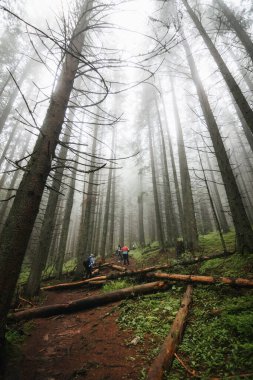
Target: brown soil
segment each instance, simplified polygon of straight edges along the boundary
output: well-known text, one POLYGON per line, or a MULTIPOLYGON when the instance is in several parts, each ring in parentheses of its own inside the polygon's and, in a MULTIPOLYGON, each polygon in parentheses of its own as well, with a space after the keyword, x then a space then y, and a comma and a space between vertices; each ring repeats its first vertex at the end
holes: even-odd
MULTIPOLYGON (((140 380, 142 368, 148 366, 146 352, 149 344, 142 341, 135 345, 130 343, 135 337, 133 331, 122 331, 117 323, 119 312, 117 307, 120 302, 69 315, 61 315, 48 318, 35 320, 34 327, 22 347, 23 356, 19 375, 20 380, 69 380, 73 379, 98 380, 119 380, 123 379, 140 380)), ((45 304, 62 303, 100 292, 100 290, 78 289, 74 291, 56 292, 48 292, 45 304)), ((133 269, 133 262, 128 269, 133 269)))

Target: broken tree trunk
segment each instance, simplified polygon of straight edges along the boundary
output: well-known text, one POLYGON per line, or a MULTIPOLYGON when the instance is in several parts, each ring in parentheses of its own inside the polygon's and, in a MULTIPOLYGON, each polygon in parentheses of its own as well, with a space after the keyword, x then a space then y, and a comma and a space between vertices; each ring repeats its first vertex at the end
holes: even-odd
POLYGON ((160 291, 168 289, 168 285, 164 282, 154 282, 141 285, 135 286, 104 294, 88 297, 80 299, 64 304, 58 304, 45 306, 29 309, 25 311, 14 313, 9 316, 9 319, 13 321, 28 320, 36 318, 48 317, 53 315, 71 313, 103 305, 114 302, 119 301, 126 298, 132 298, 136 297, 140 295, 152 293, 156 291, 160 291))
MULTIPOLYGON (((182 265, 189 265, 196 264, 203 261, 223 257, 227 257, 233 253, 225 252, 227 253, 221 253, 211 256, 204 256, 190 260, 180 261, 176 263, 149 267, 138 270, 132 271, 126 271, 119 274, 112 274, 105 276, 101 276, 93 278, 86 280, 64 283, 59 284, 50 286, 42 287, 41 290, 49 290, 47 291, 55 290, 59 290, 72 289, 87 285, 92 281, 97 280, 111 280, 118 279, 124 277, 128 277, 142 275, 146 274, 146 273, 161 269, 166 269, 182 265)), ((110 266, 110 264, 106 264, 106 266, 110 266)), ((102 266, 98 267, 101 268, 102 266)))
POLYGON ((154 277, 159 279, 166 280, 180 281, 197 283, 208 284, 214 284, 218 283, 235 286, 238 286, 253 287, 253 280, 242 278, 219 277, 207 276, 192 275, 178 274, 156 273, 155 273, 148 273, 147 276, 150 277, 154 277))
POLYGON ((159 354, 153 362, 149 370, 146 380, 162 380, 164 371, 169 369, 172 363, 177 347, 181 340, 184 329, 185 323, 192 297, 192 291, 193 289, 191 285, 188 285, 187 289, 184 295, 181 303, 180 308, 173 323, 168 336, 167 336, 159 354))

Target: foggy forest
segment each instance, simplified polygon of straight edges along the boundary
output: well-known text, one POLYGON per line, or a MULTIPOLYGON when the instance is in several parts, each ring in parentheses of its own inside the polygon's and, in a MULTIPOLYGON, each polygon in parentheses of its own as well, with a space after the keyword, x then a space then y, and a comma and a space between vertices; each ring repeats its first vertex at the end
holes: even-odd
POLYGON ((253 23, 253 3, 249 0, 0 0, 0 328, 0 378, 12 380, 85 380, 253 379, 253 275, 253 23))

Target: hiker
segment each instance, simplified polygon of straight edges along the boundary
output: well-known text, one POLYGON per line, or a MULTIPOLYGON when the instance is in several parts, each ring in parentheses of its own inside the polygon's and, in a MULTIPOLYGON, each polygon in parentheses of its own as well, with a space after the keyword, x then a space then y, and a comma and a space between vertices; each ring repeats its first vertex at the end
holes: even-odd
POLYGON ((122 257, 121 245, 118 245, 118 246, 115 252, 116 258, 118 258, 119 263, 121 261, 122 261, 123 258, 122 257))
POLYGON ((95 264, 95 258, 93 254, 90 254, 88 257, 83 263, 85 270, 86 274, 86 278, 90 278, 92 275, 92 270, 95 264))
POLYGON ((129 265, 129 248, 127 246, 123 246, 121 250, 123 255, 123 265, 129 265))

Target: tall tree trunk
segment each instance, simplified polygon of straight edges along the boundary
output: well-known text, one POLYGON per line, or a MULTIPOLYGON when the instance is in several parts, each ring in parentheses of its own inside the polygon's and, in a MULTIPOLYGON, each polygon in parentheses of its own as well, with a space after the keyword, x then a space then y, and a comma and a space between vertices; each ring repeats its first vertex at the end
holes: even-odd
POLYGON ((139 236, 139 242, 141 246, 145 246, 145 241, 144 226, 143 213, 144 215, 143 202, 143 196, 144 196, 142 180, 143 182, 143 169, 141 168, 138 173, 139 181, 139 186, 138 205, 138 220, 139 224, 138 228, 139 236))
POLYGON ((227 251, 225 242, 222 231, 217 214, 216 213, 214 203, 211 194, 209 186, 205 172, 202 161, 199 149, 198 148, 198 153, 199 159, 201 166, 202 171, 204 178, 204 180, 208 195, 210 203, 214 218, 216 226, 218 230, 220 237, 224 253, 225 252, 227 251))
POLYGON ((2 165, 5 159, 6 154, 12 142, 16 145, 15 137, 17 129, 19 122, 16 122, 14 127, 12 129, 7 142, 6 143, 3 151, 0 158, 0 166, 2 165))
POLYGON ((208 130, 210 135, 223 181, 227 196, 235 229, 237 242, 237 251, 242 252, 247 251, 252 252, 253 246, 253 232, 246 212, 242 200, 227 154, 218 127, 202 83, 199 76, 195 62, 192 55, 188 44, 186 40, 183 41, 193 80, 195 84, 200 103, 206 122, 208 130))
MULTIPOLYGON (((122 247, 124 245, 125 235, 125 201, 124 192, 124 188, 122 188, 121 199, 120 202, 121 202, 120 211, 120 219, 119 236, 119 243, 122 247)), ((120 186, 122 187, 122 185, 120 186)))
MULTIPOLYGON (((37 254, 33 256, 30 272, 26 288, 26 295, 31 297, 38 293, 40 288, 41 275, 46 265, 49 253, 50 246, 53 234, 53 229, 55 218, 57 205, 64 169, 65 160, 67 156, 67 149, 65 146, 61 146, 59 154, 59 158, 56 163, 56 166, 61 168, 56 169, 53 179, 52 184, 52 188, 49 194, 46 210, 44 216, 41 230, 39 240, 38 250, 37 254)), ((64 144, 68 144, 69 136, 68 132, 65 136, 64 144)))
MULTIPOLYGON (((105 261, 106 249, 106 245, 108 229, 109 215, 111 196, 112 175, 113 167, 113 166, 112 162, 109 170, 107 190, 105 204, 105 210, 104 214, 103 225, 101 242, 100 251, 100 255, 103 263, 105 261)), ((114 146, 115 138, 115 127, 113 128, 112 137, 112 147, 114 146)), ((112 159, 113 157, 113 152, 111 157, 112 159)))
POLYGON ((248 33, 246 32, 241 24, 233 12, 223 1, 224 0, 216 0, 215 2, 217 3, 222 10, 227 19, 229 23, 236 33, 237 37, 238 37, 245 48, 247 52, 253 63, 253 43, 248 33))
POLYGON ((76 173, 77 166, 78 164, 76 159, 76 162, 74 168, 74 172, 72 173, 72 177, 70 181, 70 186, 66 202, 63 220, 63 222, 60 240, 59 249, 59 254, 56 261, 56 277, 59 278, 61 277, 65 255, 68 235, 71 215, 73 205, 74 197, 76 173))
MULTIPOLYGON (((91 213, 92 209, 92 205, 94 201, 94 193, 93 195, 94 187, 94 172, 91 172, 89 175, 86 203, 83 222, 82 231, 79 237, 80 241, 78 243, 77 268, 76 266, 75 276, 82 276, 84 268, 83 265, 83 261, 88 257, 89 253, 87 250, 88 241, 91 237, 91 221, 92 215, 91 213)), ((98 126, 96 122, 94 129, 94 134, 93 138, 91 155, 94 157, 96 153, 97 143, 98 130, 98 126)))
POLYGON ((168 167, 167 156, 164 136, 162 123, 159 109, 158 104, 156 99, 156 106, 159 119, 160 134, 161 140, 161 155, 163 171, 162 175, 164 186, 165 211, 166 220, 168 231, 168 241, 170 245, 174 245, 177 237, 178 237, 177 221, 175 216, 174 207, 172 199, 172 195, 168 167))
POLYGON ((164 234, 163 230, 161 214, 160 210, 158 194, 156 177, 155 168, 154 156, 153 147, 152 137, 151 128, 151 122, 149 118, 148 121, 148 127, 149 147, 150 158, 151 170, 152 178, 153 192, 155 208, 156 219, 157 231, 159 243, 161 248, 164 248, 165 246, 164 234))
POLYGON ((101 232, 102 218, 103 211, 104 205, 104 197, 102 193, 100 193, 99 196, 99 203, 97 219, 97 224, 95 232, 94 244, 93 249, 92 251, 97 255, 99 251, 100 243, 101 232))
POLYGON ((23 260, 29 240, 39 208, 48 175, 50 171, 52 160, 62 127, 67 106, 79 63, 79 58, 82 50, 84 39, 84 31, 87 25, 87 16, 88 10, 91 10, 91 2, 87 2, 82 12, 69 44, 68 50, 74 54, 67 53, 62 68, 55 90, 51 97, 50 102, 41 130, 41 134, 37 141, 33 152, 16 195, 14 202, 3 230, 1 234, 0 245, 0 352, 4 341, 6 318, 15 289, 23 260))
POLYGON ((172 166, 174 182, 175 186, 176 196, 178 209, 180 222, 181 232, 184 237, 184 235, 183 208, 181 198, 179 185, 176 168, 175 161, 171 139, 169 127, 167 120, 166 109, 163 96, 162 97, 162 102, 165 116, 165 120, 169 145, 170 157, 172 166))
MULTIPOLYGON (((19 90, 15 83, 15 88, 12 92, 10 97, 0 117, 0 133, 2 133, 5 123, 12 109, 14 103, 19 93, 19 90)), ((18 86, 21 87, 28 74, 31 67, 33 61, 29 60, 26 64, 26 65, 22 72, 19 80, 18 81, 18 86)))
MULTIPOLYGON (((115 170, 112 174, 111 194, 110 200, 111 198, 110 213, 110 227, 108 239, 108 252, 111 253, 113 252, 114 237, 115 219, 115 213, 116 193, 116 175, 115 170)), ((114 140, 114 145, 112 148, 113 151, 115 151, 116 143, 116 141, 115 142, 114 140)), ((116 136, 115 135, 115 140, 116 140, 116 136)), ((114 157, 115 159, 115 154, 114 157)))
POLYGON ((185 247, 190 250, 194 250, 198 248, 198 241, 196 221, 195 214, 191 184, 188 166, 184 143, 184 141, 177 103, 174 88, 173 82, 171 79, 172 97, 173 105, 176 127, 177 133, 177 137, 179 160, 180 171, 182 194, 183 211, 184 233, 185 247))
POLYGON ((233 96, 235 101, 239 108, 248 126, 253 134, 253 112, 241 90, 228 68, 226 64, 216 48, 214 44, 209 36, 198 18, 190 6, 187 0, 182 0, 182 1, 200 34, 204 40, 208 48, 220 71, 227 85, 233 96))
POLYGON ((211 166, 210 160, 208 154, 206 154, 206 158, 211 177, 213 191, 214 193, 214 204, 216 204, 216 207, 218 219, 223 233, 225 233, 229 232, 229 227, 225 214, 224 209, 222 204, 220 195, 218 189, 215 177, 214 178, 214 173, 211 166))

